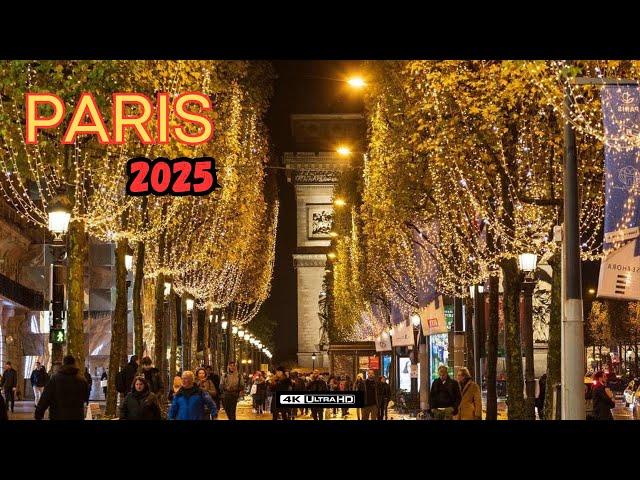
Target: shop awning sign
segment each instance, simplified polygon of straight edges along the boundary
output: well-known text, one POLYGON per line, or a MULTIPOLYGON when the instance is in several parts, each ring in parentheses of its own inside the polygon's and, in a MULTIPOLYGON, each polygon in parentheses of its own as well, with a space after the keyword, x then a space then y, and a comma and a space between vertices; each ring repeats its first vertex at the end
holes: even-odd
POLYGON ((623 300, 640 300, 640 256, 637 251, 640 247, 640 238, 633 241, 629 242, 622 247, 613 251, 603 260, 601 264, 597 296, 599 297, 623 300))

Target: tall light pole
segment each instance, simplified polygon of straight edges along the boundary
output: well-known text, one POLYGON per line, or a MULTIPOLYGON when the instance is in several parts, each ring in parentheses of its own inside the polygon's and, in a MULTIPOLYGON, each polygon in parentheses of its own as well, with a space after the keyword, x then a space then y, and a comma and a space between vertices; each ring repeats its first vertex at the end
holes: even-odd
MULTIPOLYGON (((414 339, 414 343, 411 358, 412 356, 412 370, 418 363, 418 352, 419 348, 418 343, 418 337, 420 326, 420 316, 416 313, 411 314, 411 320, 413 328, 414 339)), ((411 393, 414 397, 418 395, 418 378, 413 376, 413 372, 412 371, 411 384, 411 393)))
POLYGON ((482 389, 481 357, 483 334, 484 330, 483 317, 483 311, 484 307, 483 296, 484 289, 483 285, 474 285, 470 287, 470 293, 474 303, 472 323, 473 336, 474 368, 475 381, 482 389))
POLYGON ((535 420, 535 384, 534 361, 533 334, 533 305, 532 307, 533 294, 536 282, 534 276, 537 264, 537 255, 533 253, 524 253, 519 256, 519 266, 525 277, 522 285, 524 300, 524 309, 525 317, 522 332, 525 350, 525 384, 526 396, 525 405, 526 409, 525 413, 527 418, 531 420, 535 420))
POLYGON ((225 319, 223 311, 222 316, 221 325, 223 341, 223 360, 222 371, 226 371, 226 368, 229 360, 228 355, 229 355, 228 344, 229 343, 227 338, 228 334, 228 321, 225 319))
POLYGON ((562 243, 563 251, 563 293, 561 380, 562 388, 561 398, 562 410, 562 419, 571 420, 584 420, 586 415, 583 384, 585 363, 582 289, 581 280, 578 176, 575 133, 570 121, 573 110, 573 104, 570 85, 638 85, 638 81, 606 78, 575 77, 570 79, 565 89, 564 102, 564 136, 563 207, 564 222, 562 243))
POLYGON ((63 326, 64 316, 65 289, 63 279, 63 266, 62 261, 66 253, 65 242, 65 236, 67 232, 71 216, 71 203, 65 195, 57 195, 50 202, 47 210, 48 218, 48 229, 53 235, 52 251, 53 255, 53 261, 51 267, 51 304, 52 316, 50 332, 50 343, 52 343, 52 369, 54 373, 62 363, 63 351, 63 345, 66 340, 63 326))
POLYGON ((189 358, 191 365, 187 365, 186 368, 190 370, 197 359, 191 358, 194 349, 191 347, 194 343, 196 344, 195 353, 197 357, 197 338, 193 340, 193 314, 194 302, 193 298, 187 298, 185 301, 187 312, 187 328, 189 333, 188 336, 188 341, 185 349, 185 343, 183 339, 183 352, 188 349, 189 353, 188 358, 189 358))

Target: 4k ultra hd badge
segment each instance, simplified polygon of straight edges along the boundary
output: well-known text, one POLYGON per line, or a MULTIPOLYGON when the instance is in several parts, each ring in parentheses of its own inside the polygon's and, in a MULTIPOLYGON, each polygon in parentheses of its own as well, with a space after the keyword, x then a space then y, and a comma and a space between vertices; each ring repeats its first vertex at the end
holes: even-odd
POLYGON ((316 407, 320 408, 329 407, 354 408, 360 408, 364 406, 364 393, 359 391, 324 392, 314 393, 289 391, 291 392, 277 392, 276 399, 276 405, 278 408, 291 407, 316 407))

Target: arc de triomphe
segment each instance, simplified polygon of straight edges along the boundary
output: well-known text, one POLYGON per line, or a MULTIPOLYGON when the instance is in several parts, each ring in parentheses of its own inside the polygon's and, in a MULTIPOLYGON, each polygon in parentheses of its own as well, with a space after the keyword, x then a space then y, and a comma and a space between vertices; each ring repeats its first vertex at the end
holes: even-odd
POLYGON ((333 190, 340 170, 349 165, 349 159, 336 154, 335 148, 341 145, 349 146, 353 151, 361 148, 364 137, 364 120, 361 114, 302 114, 291 116, 291 128, 295 152, 284 153, 284 160, 288 181, 293 183, 295 189, 297 220, 297 245, 293 258, 297 281, 298 341, 297 357, 299 366, 309 368, 313 365, 312 355, 316 353, 315 367, 329 368, 328 355, 320 351, 321 331, 318 303, 323 286, 333 213, 333 190))

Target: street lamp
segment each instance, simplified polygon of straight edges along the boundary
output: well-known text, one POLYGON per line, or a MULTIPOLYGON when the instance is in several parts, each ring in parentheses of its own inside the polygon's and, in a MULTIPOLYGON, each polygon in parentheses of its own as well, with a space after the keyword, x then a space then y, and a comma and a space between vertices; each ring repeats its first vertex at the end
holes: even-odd
POLYGON ((312 370, 315 370, 315 363, 317 356, 316 358, 316 354, 315 351, 312 355, 312 370))
POLYGON ((362 77, 358 76, 355 76, 348 79, 347 82, 350 86, 356 88, 356 89, 360 89, 366 86, 366 83, 362 77))
POLYGON ((53 260, 51 267, 52 289, 51 296, 52 300, 51 304, 52 318, 50 333, 50 343, 52 343, 52 364, 56 368, 62 364, 63 350, 63 345, 65 338, 63 327, 64 313, 64 297, 63 266, 62 261, 66 253, 64 237, 68 230, 71 216, 71 203, 65 195, 57 195, 52 199, 47 208, 48 220, 48 228, 53 236, 52 250, 53 260))
POLYGON ((524 344, 525 350, 524 354, 526 363, 525 374, 526 408, 526 415, 531 419, 535 419, 535 383, 533 359, 534 359, 533 348, 533 314, 532 303, 535 284, 534 274, 537 264, 537 255, 533 253, 524 253, 519 255, 519 264, 520 268, 524 274, 524 280, 522 283, 522 288, 524 300, 525 318, 523 329, 524 344))
POLYGON ((172 284, 169 282, 165 282, 164 285, 164 296, 169 296, 171 292, 172 284))
MULTIPOLYGON (((421 319, 419 315, 415 312, 410 315, 411 322, 413 326, 414 339, 414 343, 412 353, 412 364, 417 366, 418 362, 418 336, 420 327, 421 319)), ((411 381, 411 394, 415 396, 418 394, 418 381, 417 377, 412 376, 411 381)))
POLYGON ((350 148, 346 146, 342 145, 336 149, 336 151, 340 156, 345 157, 349 156, 352 153, 350 148))
POLYGON ((333 203, 334 203, 334 205, 338 207, 342 207, 346 205, 346 201, 344 199, 340 198, 336 198, 333 203))
POLYGON ((228 321, 226 320, 222 320, 221 325, 222 330, 226 330, 228 325, 228 321))
POLYGON ((235 337, 238 333, 238 327, 234 326, 232 328, 232 333, 235 337))
POLYGON ((327 256, 329 259, 334 260, 336 257, 336 253, 334 252, 329 252, 328 251, 327 256))

